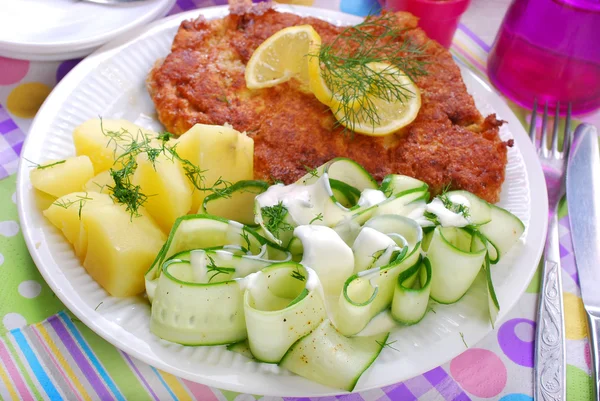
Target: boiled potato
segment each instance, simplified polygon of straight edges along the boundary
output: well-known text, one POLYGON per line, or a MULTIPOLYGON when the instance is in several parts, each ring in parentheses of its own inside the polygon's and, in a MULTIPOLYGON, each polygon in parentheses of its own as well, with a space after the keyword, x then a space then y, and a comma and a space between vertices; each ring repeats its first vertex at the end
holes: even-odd
POLYGON ((94 192, 106 194, 110 194, 110 190, 109 187, 114 187, 115 184, 109 170, 100 173, 92 178, 85 184, 84 189, 89 192, 94 192))
POLYGON ((144 291, 144 274, 156 256, 165 240, 165 235, 141 207, 139 217, 132 216, 123 205, 115 204, 107 194, 79 192, 67 195, 61 198, 45 211, 44 215, 63 232, 68 241, 73 244, 76 254, 82 262, 84 267, 92 277, 96 281, 111 295, 121 297, 139 294, 144 291))
POLYGON ((134 140, 139 141, 143 140, 145 136, 152 138, 156 137, 157 133, 143 128, 125 120, 95 119, 91 119, 76 127, 73 133, 74 142, 77 155, 85 155, 89 157, 97 174, 112 167, 116 158, 123 153, 123 147, 127 147, 134 140))
POLYGON ((47 209, 43 211, 44 216, 55 226, 62 231, 67 241, 73 245, 76 255, 82 262, 87 250, 87 236, 82 226, 82 217, 88 213, 92 213, 96 207, 104 205, 112 205, 113 201, 107 196, 96 193, 76 192, 64 196, 53 202, 47 209))
MULTIPOLYGON (((232 183, 242 180, 251 180, 253 176, 253 158, 254 144, 252 139, 230 127, 196 124, 179 138, 176 150, 181 157, 200 167, 204 172, 204 182, 207 187, 211 187, 219 178, 232 183)), ((195 189, 193 194, 191 211, 195 212, 199 210, 205 197, 213 193, 209 191, 202 191, 195 189)))
POLYGON ((137 167, 132 179, 132 184, 140 186, 141 192, 148 196, 144 206, 148 213, 165 233, 169 233, 174 222, 177 218, 188 213, 192 204, 192 185, 184 173, 181 163, 176 159, 168 157, 163 154, 159 155, 153 165, 148 159, 148 154, 143 153, 138 155, 136 159, 137 167))
POLYGON ((47 162, 31 170, 30 175, 31 182, 34 188, 58 198, 62 196, 73 192, 80 191, 84 188, 85 183, 94 176, 94 169, 88 156, 78 156, 69 158, 65 160, 55 160, 47 162))

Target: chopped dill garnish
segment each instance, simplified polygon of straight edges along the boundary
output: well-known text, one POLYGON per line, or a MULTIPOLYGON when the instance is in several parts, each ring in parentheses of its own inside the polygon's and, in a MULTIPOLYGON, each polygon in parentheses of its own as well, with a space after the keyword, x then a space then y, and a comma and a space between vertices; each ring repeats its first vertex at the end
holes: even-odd
POLYGON ((209 273, 213 273, 208 280, 209 283, 217 276, 220 274, 229 274, 232 272, 232 268, 228 268, 222 267, 217 266, 213 258, 207 254, 208 255, 206 255, 209 261, 207 267, 207 272, 209 273))
POLYGON ((283 204, 281 200, 277 205, 271 206, 266 206, 261 208, 261 212, 263 216, 265 228, 276 238, 279 239, 279 231, 293 231, 293 226, 286 222, 285 219, 288 213, 288 210, 283 204))
POLYGON ((167 132, 160 133, 157 138, 161 144, 152 143, 153 136, 145 135, 141 130, 135 135, 124 129, 117 131, 104 130, 102 119, 100 119, 101 131, 108 139, 107 147, 113 146, 115 162, 109 172, 114 181, 114 186, 106 186, 112 192, 110 196, 116 202, 125 205, 127 211, 131 214, 131 218, 140 216, 139 210, 153 194, 144 194, 139 185, 135 185, 132 181, 132 177, 138 165, 136 159, 138 155, 144 154, 155 170, 156 163, 161 155, 172 161, 176 160, 180 162, 184 171, 185 175, 192 184, 195 190, 206 191, 211 191, 223 197, 229 197, 231 183, 220 178, 211 186, 206 186, 204 174, 206 171, 195 165, 190 161, 180 156, 176 150, 176 144, 169 147, 168 142, 173 135, 167 132))
POLYGON ((470 216, 469 209, 466 205, 461 204, 452 202, 446 194, 438 196, 438 197, 443 204, 445 208, 454 213, 462 215, 464 218, 468 218, 470 216))
POLYGON ((306 281, 306 277, 300 272, 298 267, 296 267, 296 270, 292 271, 291 277, 300 281, 306 281))
POLYGON ((320 213, 312 219, 312 220, 308 223, 311 224, 316 221, 323 221, 323 215, 324 214, 320 213))
POLYGON ((170 140, 170 139, 174 137, 174 135, 166 131, 161 132, 163 133, 159 133, 157 138, 159 141, 166 142, 170 140))
POLYGON ((464 336, 465 335, 461 332, 459 332, 461 338, 463 343, 468 350, 469 347, 466 342, 464 336))
POLYGON ((416 45, 403 36, 405 29, 399 27, 393 13, 378 17, 367 17, 363 23, 347 28, 330 43, 322 45, 317 54, 309 54, 309 57, 318 57, 324 82, 339 101, 339 111, 343 121, 337 121, 352 131, 358 121, 363 120, 374 127, 380 123, 381 117, 378 113, 377 99, 389 102, 405 102, 414 97, 414 93, 397 79, 398 69, 412 81, 425 74, 424 45, 416 45), (370 63, 388 63, 393 67, 378 71, 372 69, 370 63), (355 107, 357 102, 359 107, 355 107))
POLYGON ((307 172, 308 173, 313 177, 314 177, 318 178, 319 176, 318 169, 316 168, 311 168, 308 166, 305 165, 303 166, 307 172))
POLYGON ((284 182, 282 180, 274 178, 275 177, 270 176, 270 182, 272 182, 274 186, 275 185, 280 184, 284 184, 284 182))
POLYGON ((393 344, 397 342, 397 340, 389 342, 388 341, 384 342, 378 341, 375 342, 383 348, 389 348, 394 350, 398 352, 400 352, 400 350, 392 346, 393 344))
POLYGON ((76 196, 77 199, 68 201, 63 199, 55 201, 53 204, 54 205, 62 208, 67 209, 74 205, 78 203, 79 204, 79 208, 78 213, 79 220, 81 220, 81 216, 83 207, 88 200, 93 200, 93 198, 88 197, 86 192, 86 195, 83 196, 79 195, 76 196))
POLYGON ((436 314, 435 308, 434 310, 431 306, 429 309, 432 313, 436 314))
POLYGON ((241 250, 247 254, 250 252, 251 244, 250 238, 245 226, 242 228, 242 232, 240 235, 244 241, 246 245, 245 246, 241 246, 241 250))
POLYGON ((67 161, 65 160, 61 160, 48 164, 39 164, 31 161, 25 158, 24 159, 30 163, 32 163, 32 166, 30 167, 34 167, 38 170, 41 170, 56 166, 57 165, 63 164, 67 161))
POLYGON ((95 308, 94 310, 97 311, 99 307, 103 304, 103 301, 101 301, 95 308))

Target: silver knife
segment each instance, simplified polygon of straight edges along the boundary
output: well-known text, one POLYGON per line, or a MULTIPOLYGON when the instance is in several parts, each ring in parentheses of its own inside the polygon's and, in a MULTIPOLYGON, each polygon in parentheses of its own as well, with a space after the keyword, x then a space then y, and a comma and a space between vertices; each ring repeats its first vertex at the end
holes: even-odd
POLYGON ((566 192, 571 232, 583 303, 587 315, 590 334, 590 344, 592 360, 592 377, 594 381, 593 400, 597 400, 600 381, 599 371, 600 365, 599 344, 600 338, 600 161, 598 135, 595 127, 587 124, 581 124, 576 129, 568 161, 566 181, 566 192))

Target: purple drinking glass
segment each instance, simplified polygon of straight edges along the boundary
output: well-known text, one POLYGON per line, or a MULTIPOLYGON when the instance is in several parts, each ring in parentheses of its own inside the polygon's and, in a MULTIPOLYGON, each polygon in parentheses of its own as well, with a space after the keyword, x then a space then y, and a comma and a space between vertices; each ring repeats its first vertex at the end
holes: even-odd
POLYGON ((566 113, 567 105, 571 101, 574 114, 582 114, 600 108, 600 0, 513 0, 497 36, 488 59, 488 74, 491 81, 498 89, 516 103, 531 109, 536 98, 541 103, 548 102, 551 107, 560 101, 561 113, 566 113))

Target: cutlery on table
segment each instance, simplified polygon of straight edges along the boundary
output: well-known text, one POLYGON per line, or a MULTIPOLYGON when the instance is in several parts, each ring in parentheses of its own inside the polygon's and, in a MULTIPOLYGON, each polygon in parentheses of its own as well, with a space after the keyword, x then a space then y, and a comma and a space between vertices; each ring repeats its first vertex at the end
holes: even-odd
POLYGON ((598 134, 596 128, 587 124, 582 124, 576 129, 568 163, 566 180, 567 200, 573 246, 578 274, 582 299, 587 316, 590 335, 589 340, 591 352, 593 387, 593 400, 598 399, 600 357, 599 352, 600 342, 600 159, 598 147, 598 134))
POLYGON ((558 148, 559 140, 558 128, 559 120, 559 104, 556 105, 556 109, 550 145, 548 147, 548 104, 545 105, 542 122, 542 136, 539 144, 537 140, 536 132, 537 100, 535 101, 532 114, 529 132, 530 137, 535 146, 543 169, 548 193, 549 209, 549 222, 542 267, 542 281, 538 308, 535 350, 534 385, 534 400, 539 401, 566 401, 566 354, 563 304, 557 209, 560 200, 565 194, 565 175, 570 143, 570 124, 571 108, 569 104, 564 133, 564 138, 562 150, 558 148))

